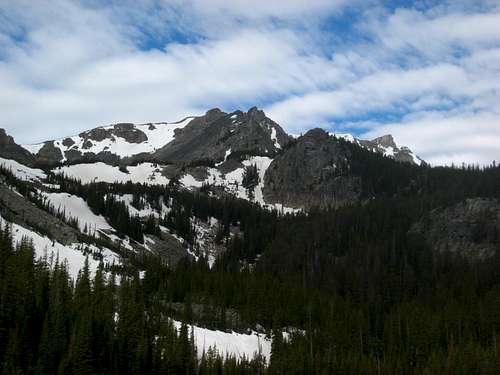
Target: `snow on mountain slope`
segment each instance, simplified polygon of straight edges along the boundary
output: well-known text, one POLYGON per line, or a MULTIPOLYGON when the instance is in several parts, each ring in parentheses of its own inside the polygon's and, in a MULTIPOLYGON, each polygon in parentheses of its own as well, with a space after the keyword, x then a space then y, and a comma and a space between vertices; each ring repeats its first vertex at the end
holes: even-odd
POLYGON ((255 202, 268 209, 275 209, 284 213, 291 213, 301 211, 296 209, 285 207, 280 204, 269 204, 265 202, 263 193, 264 181, 264 177, 266 172, 273 160, 271 158, 263 156, 253 156, 241 162, 245 166, 236 169, 226 174, 222 174, 217 168, 208 168, 208 177, 203 180, 196 179, 191 174, 185 174, 180 180, 181 184, 188 188, 199 188, 206 184, 225 187, 226 191, 234 195, 239 198, 255 202), (259 183, 255 188, 253 192, 253 197, 243 185, 243 179, 245 168, 253 165, 257 167, 259 178, 259 183))
MULTIPOLYGON (((199 188, 203 186, 203 184, 210 184, 216 186, 221 186, 225 187, 227 191, 235 195, 236 197, 244 199, 249 199, 246 189, 243 187, 242 183, 244 172, 244 168, 238 168, 226 174, 221 173, 217 168, 208 168, 207 172, 208 176, 203 180, 197 179, 188 173, 183 176, 180 180, 180 183, 187 188, 199 188)), ((260 168, 264 168, 263 173, 264 173, 271 161, 273 160, 267 157, 257 157, 260 159, 265 159, 267 163, 261 163, 259 164, 266 164, 260 168)), ((250 165, 257 158, 253 157, 243 161, 243 165, 250 165)))
POLYGON ((353 134, 345 133, 329 133, 329 135, 333 136, 340 139, 344 139, 346 141, 360 145, 359 140, 352 135, 353 134))
POLYGON ((102 230, 113 229, 102 216, 95 215, 90 209, 87 204, 82 198, 66 193, 43 193, 43 196, 57 209, 64 210, 67 216, 77 218, 80 231, 84 231, 86 227, 90 235, 98 229, 102 230))
POLYGON ((351 134, 333 133, 329 133, 329 135, 355 144, 370 151, 379 153, 387 157, 393 158, 397 161, 409 162, 418 165, 422 165, 422 160, 407 147, 403 146, 398 146, 391 135, 385 135, 372 140, 364 140, 356 138, 351 134))
MULTIPOLYGON (((271 346, 272 340, 264 335, 256 332, 249 334, 241 334, 234 332, 229 333, 221 331, 211 330, 193 325, 188 325, 189 331, 193 330, 194 338, 198 356, 199 358, 211 348, 217 351, 222 357, 231 356, 238 358, 246 357, 247 359, 252 358, 259 353, 269 362, 271 354, 271 346)), ((173 325, 179 330, 181 326, 181 322, 173 320, 173 325)))
MULTIPOLYGON (((34 245, 36 258, 42 258, 46 256, 50 258, 53 254, 55 262, 56 257, 59 257, 59 262, 67 262, 68 267, 68 271, 71 277, 76 280, 79 271, 84 265, 86 257, 83 252, 84 249, 90 253, 98 253, 102 255, 104 264, 120 264, 120 258, 108 249, 100 249, 93 245, 87 244, 74 243, 70 245, 64 245, 14 223, 11 223, 5 220, 0 216, 0 223, 3 225, 7 224, 11 225, 13 239, 15 243, 20 243, 24 237, 32 240, 34 245)), ((89 254, 89 266, 91 273, 95 273, 99 265, 99 261, 95 259, 89 254)))
POLYGON ((274 143, 274 144, 277 149, 281 149, 281 144, 280 146, 279 142, 277 138, 276 129, 275 127, 272 127, 271 132, 271 139, 274 143))
MULTIPOLYGON (((64 162, 66 160, 65 153, 69 151, 78 151, 82 154, 98 154, 102 152, 108 152, 123 157, 128 157, 142 153, 151 153, 164 146, 173 140, 175 136, 175 130, 186 126, 195 116, 190 116, 180 121, 169 123, 165 122, 146 124, 120 124, 112 125, 96 128, 78 135, 56 140, 53 145, 61 150, 64 162)), ((35 155, 42 149, 45 143, 39 144, 23 145, 23 147, 35 155)))
POLYGON ((8 169, 18 178, 22 180, 27 181, 39 182, 41 180, 46 178, 46 174, 41 170, 28 167, 13 160, 8 159, 0 158, 0 165, 8 169))
POLYGON ((120 182, 124 183, 130 181, 134 183, 144 183, 152 185, 163 185, 168 184, 169 180, 161 174, 161 169, 154 164, 150 163, 143 163, 136 166, 131 166, 127 167, 128 173, 123 172, 117 167, 100 162, 91 164, 78 164, 61 167, 54 169, 54 173, 60 174, 64 174, 65 176, 81 180, 82 183, 101 182, 107 182, 109 183, 120 182))
POLYGON ((44 145, 44 143, 39 143, 37 144, 28 144, 22 145, 23 148, 27 150, 34 155, 36 155, 44 145))
POLYGON ((162 202, 161 210, 156 210, 151 207, 149 203, 145 203, 144 209, 138 209, 132 205, 133 198, 133 194, 124 194, 122 195, 113 195, 117 200, 124 202, 127 206, 131 215, 137 215, 140 217, 146 217, 152 215, 158 218, 163 218, 170 210, 170 208, 166 206, 164 202, 162 202))

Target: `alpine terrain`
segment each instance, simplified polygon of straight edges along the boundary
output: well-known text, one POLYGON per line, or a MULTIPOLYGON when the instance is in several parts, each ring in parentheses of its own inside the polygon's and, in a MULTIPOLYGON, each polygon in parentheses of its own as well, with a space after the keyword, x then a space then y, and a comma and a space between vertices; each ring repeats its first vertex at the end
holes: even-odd
POLYGON ((493 162, 490 166, 433 167, 388 135, 367 141, 348 134, 332 134, 318 127, 293 137, 257 107, 227 114, 217 108, 173 122, 108 125, 37 144, 19 144, 0 128, 0 374, 372 374, 496 373, 500 372, 500 272, 500 167, 493 162))

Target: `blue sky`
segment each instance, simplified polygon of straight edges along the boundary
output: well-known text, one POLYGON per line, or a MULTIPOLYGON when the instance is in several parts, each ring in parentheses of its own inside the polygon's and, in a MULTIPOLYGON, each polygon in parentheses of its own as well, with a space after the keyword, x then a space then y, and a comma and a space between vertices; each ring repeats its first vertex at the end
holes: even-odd
POLYGON ((366 139, 392 132, 398 143, 409 146, 422 157, 435 165, 466 162, 484 164, 500 159, 500 0, 461 1, 290 0, 282 1, 256 0, 147 0, 143 1, 83 0, 0 0, 0 124, 20 142, 30 143, 72 134, 100 125, 118 122, 174 121, 187 115, 200 114, 215 106, 228 111, 258 106, 291 133, 300 133, 317 126, 337 132, 351 132, 366 139))

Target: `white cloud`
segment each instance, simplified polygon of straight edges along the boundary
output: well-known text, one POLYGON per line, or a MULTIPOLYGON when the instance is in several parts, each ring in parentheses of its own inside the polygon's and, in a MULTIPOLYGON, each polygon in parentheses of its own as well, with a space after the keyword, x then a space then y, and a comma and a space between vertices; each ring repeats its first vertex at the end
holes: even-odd
POLYGON ((454 163, 459 166, 462 162, 469 163, 489 164, 494 160, 500 160, 500 115, 496 113, 485 113, 424 113, 398 123, 372 125, 373 129, 363 135, 368 138, 373 138, 388 133, 393 134, 400 143, 407 145, 411 148, 418 151, 420 156, 433 165, 450 165, 454 163))
POLYGON ((170 121, 217 106, 232 110, 263 102, 271 117, 295 133, 315 126, 368 127, 370 136, 392 131, 418 153, 435 163, 466 158, 471 161, 487 162, 500 158, 496 149, 490 145, 500 134, 498 107, 500 100, 500 12, 495 3, 482 2, 481 7, 467 10, 466 2, 453 6, 448 4, 425 10, 397 9, 392 12, 372 1, 365 11, 357 10, 363 21, 354 30, 364 37, 342 43, 341 37, 332 38, 322 23, 328 16, 339 15, 347 7, 354 8, 358 2, 340 0, 290 1, 152 0, 102 3, 98 0, 13 1, 0 1, 0 110, 0 124, 22 142, 32 142, 70 134, 102 124, 123 121, 170 121), (375 112, 394 114, 403 120, 383 125, 378 117, 366 118, 375 112), (447 140, 446 147, 430 141, 437 133, 447 140), (172 42, 178 33, 186 37, 182 42, 172 42), (155 42, 154 48, 141 48, 150 43, 151 37, 155 42))
POLYGON ((469 50, 475 50, 500 44, 500 10, 486 13, 465 13, 435 14, 431 11, 425 12, 412 9, 399 9, 387 18, 368 26, 382 42, 384 46, 392 50, 401 50, 407 53, 409 48, 414 48, 427 58, 449 59, 458 48, 465 48, 469 50))
MULTIPOLYGON (((222 0, 191 0, 187 2, 195 9, 206 14, 220 13, 229 16, 235 16, 249 19, 253 19, 269 17, 284 18, 294 17, 314 14, 323 13, 341 8, 350 2, 346 0, 292 0, 280 1, 258 0, 234 0, 230 1, 222 0)), ((166 3, 172 3, 170 0, 166 3)))
POLYGON ((296 96, 280 102, 268 108, 269 113, 279 122, 286 124, 293 124, 297 127, 317 126, 309 121, 312 115, 316 122, 323 123, 329 118, 336 117, 360 116, 375 111, 387 109, 398 110, 394 107, 405 107, 415 101, 421 103, 426 98, 439 96, 461 96, 465 94, 464 90, 469 84, 466 74, 461 68, 448 64, 442 64, 425 68, 410 70, 402 70, 380 71, 367 75, 356 81, 342 86, 339 90, 309 92, 302 96, 296 96))
POLYGON ((363 77, 332 90, 305 92, 269 106, 268 110, 275 118, 296 131, 330 123, 338 129, 345 130, 368 127, 372 129, 363 136, 373 137, 392 132, 402 144, 408 144, 426 159, 435 164, 470 162, 489 163, 494 159, 500 159, 500 109, 500 58, 500 13, 496 10, 489 13, 447 13, 441 8, 425 12, 414 10, 396 10, 394 14, 381 16, 374 24, 373 19, 362 23, 362 29, 374 32, 376 43, 363 43, 353 48, 361 55, 374 62, 372 70, 364 72, 363 77), (381 123, 377 116, 387 114, 403 117, 400 122, 387 124, 381 123), (366 116, 373 116, 372 120, 366 120, 366 116), (353 121, 357 117, 362 120, 353 121))

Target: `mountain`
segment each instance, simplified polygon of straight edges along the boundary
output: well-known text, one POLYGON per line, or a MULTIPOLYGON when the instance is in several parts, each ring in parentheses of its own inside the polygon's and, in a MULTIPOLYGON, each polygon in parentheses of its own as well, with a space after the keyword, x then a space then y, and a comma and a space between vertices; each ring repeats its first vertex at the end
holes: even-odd
POLYGON ((214 108, 202 116, 192 116, 173 123, 160 123, 138 124, 123 123, 92 129, 75 136, 33 145, 25 145, 24 148, 30 151, 37 159, 38 165, 52 167, 62 164, 73 164, 95 162, 124 165, 151 160, 165 164, 192 163, 203 161, 222 161, 229 149, 233 153, 242 153, 249 152, 272 156, 290 141, 289 137, 278 124, 266 117, 264 113, 253 107, 246 113, 239 111, 228 114, 214 108))
POLYGON ((476 362, 491 373, 497 373, 498 302, 500 298, 500 166, 430 167, 407 148, 398 146, 390 135, 368 141, 315 128, 295 138, 255 107, 246 112, 225 113, 218 109, 174 123, 109 125, 38 145, 20 146, 2 130, 0 136, 0 372, 5 373, 240 373, 286 374, 291 373, 473 373, 476 362))
POLYGON ((35 163, 35 159, 31 152, 22 147, 15 143, 14 139, 11 136, 7 135, 5 129, 0 129, 0 157, 7 159, 11 159, 25 165, 30 166, 35 163))
POLYGON ((307 209, 315 205, 338 205, 352 202, 361 198, 358 176, 349 173, 348 166, 351 157, 341 141, 344 140, 370 151, 407 164, 419 165, 423 162, 406 147, 398 147, 390 135, 371 140, 361 140, 349 135, 337 135, 315 130, 295 139, 257 108, 253 107, 247 112, 236 111, 228 114, 216 108, 209 111, 204 116, 191 116, 174 123, 135 124, 123 123, 93 129, 74 136, 23 147, 30 152, 35 165, 87 181, 126 181, 162 184, 177 180, 186 187, 195 189, 210 185, 241 198, 256 201, 262 205, 286 210, 307 209), (250 183, 242 181, 251 168, 255 169, 255 175, 250 183), (309 147, 325 150, 322 152, 304 151, 309 147), (332 187, 335 191, 335 196, 331 195, 332 187))
MULTIPOLYGON (((204 116, 191 116, 177 122, 171 122, 141 124, 121 123, 97 128, 83 132, 78 135, 44 142, 40 144, 26 145, 22 146, 34 156, 39 166, 46 167, 53 167, 63 164, 69 165, 78 163, 101 162, 113 165, 128 165, 140 162, 153 161, 165 164, 194 163, 204 162, 215 163, 223 161, 231 154, 240 155, 247 154, 272 157, 282 151, 293 139, 276 123, 267 117, 263 111, 253 106, 248 112, 237 111, 230 113, 225 113, 216 108, 208 111, 204 116)), ((372 151, 382 153, 399 161, 420 164, 421 160, 405 147, 398 148, 390 134, 370 141, 360 140, 349 135, 341 135, 344 139, 348 139, 372 151)))
POLYGON ((379 153, 392 158, 397 161, 410 163, 420 165, 423 161, 406 146, 398 146, 395 141, 392 135, 386 135, 370 140, 362 140, 354 137, 348 134, 332 134, 335 136, 349 141, 355 143, 368 150, 379 153))
POLYGON ((97 128, 83 132, 78 135, 44 142, 40 144, 22 146, 35 156, 38 166, 53 167, 63 164, 70 164, 100 162, 115 164, 143 155, 150 155, 173 140, 176 129, 182 128, 194 118, 192 116, 178 122, 172 123, 140 124, 122 123, 97 128))

